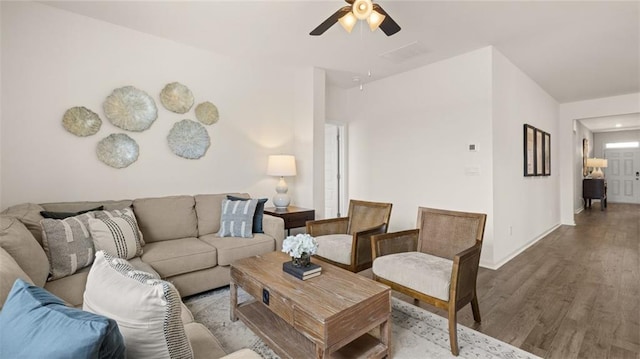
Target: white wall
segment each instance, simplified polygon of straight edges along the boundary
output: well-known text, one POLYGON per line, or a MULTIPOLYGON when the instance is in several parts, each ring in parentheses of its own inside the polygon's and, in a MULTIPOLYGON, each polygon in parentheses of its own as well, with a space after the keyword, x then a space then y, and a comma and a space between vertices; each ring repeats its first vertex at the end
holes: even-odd
POLYGON ((583 139, 587 139, 589 144, 589 149, 587 154, 587 158, 591 158, 595 157, 594 150, 594 134, 579 121, 575 121, 575 130, 572 137, 572 142, 579 145, 573 147, 574 154, 572 167, 575 175, 573 176, 574 184, 573 191, 574 195, 573 204, 574 212, 578 213, 583 210, 582 184, 584 176, 583 167, 584 163, 583 158, 583 139))
POLYGON ((492 125, 493 161, 493 215, 488 218, 493 221, 494 227, 492 263, 484 262, 487 266, 496 267, 500 266, 538 240, 545 234, 559 225, 560 220, 559 189, 559 178, 558 143, 564 141, 559 135, 557 123, 558 117, 558 105, 556 101, 497 50, 493 49, 492 55, 493 89, 492 103, 493 107, 492 125), (523 172, 524 163, 523 148, 523 124, 529 124, 551 134, 551 175, 539 177, 524 177, 523 172))
POLYGON ((594 156, 592 157, 604 158, 604 148, 606 143, 625 142, 631 142, 636 141, 640 142, 640 130, 629 130, 627 131, 622 131, 602 132, 593 134, 594 152, 594 156))
MULTIPOLYGON (((365 85, 363 91, 356 88, 348 91, 349 110, 353 112, 349 120, 349 198, 393 203, 390 231, 416 227, 417 208, 421 206, 487 213, 492 212, 491 126, 491 49, 485 48, 365 85), (476 143, 482 149, 478 152, 468 152, 468 143, 476 143), (467 175, 465 170, 470 167, 478 167, 479 175, 467 175)), ((491 218, 487 224, 485 240, 489 245, 493 239, 491 218)))
POLYGON ((560 104, 559 109, 560 116, 559 123, 559 134, 561 139, 567 139, 561 142, 559 148, 561 172, 561 182, 560 186, 561 204, 561 219, 563 224, 567 224, 574 225, 574 205, 576 176, 582 176, 581 172, 576 174, 575 157, 578 152, 575 147, 582 147, 581 139, 576 138, 572 135, 573 129, 573 121, 586 118, 626 114, 640 112, 640 93, 633 93, 624 95, 560 104))
MULTIPOLYGON (((277 179, 265 176, 267 155, 296 151, 294 125, 299 120, 312 123, 314 119, 314 69, 305 69, 267 66, 230 59, 191 47, 36 3, 2 2, 2 82, 0 208, 27 201, 36 202, 133 198, 174 194, 215 193, 230 191, 247 191, 256 196, 273 197, 277 179), (99 140, 114 132, 125 132, 115 127, 103 116, 102 103, 112 90, 125 85, 133 85, 149 93, 155 100, 159 110, 159 117, 149 130, 139 133, 126 132, 140 145, 139 160, 126 169, 114 169, 100 162, 95 155, 95 147, 99 140), (209 100, 219 107, 220 121, 212 126, 206 126, 211 138, 211 146, 205 156, 198 160, 188 160, 175 156, 166 145, 166 135, 176 121, 186 118, 196 119, 192 111, 183 115, 172 113, 162 107, 157 96, 166 83, 180 81, 193 91, 197 103, 209 100), (61 125, 62 114, 72 106, 85 106, 99 114, 104 122, 98 135, 80 138, 68 133, 61 125), (297 105, 301 93, 306 91, 308 102, 304 106, 297 105)), ((308 170, 314 157, 304 153, 297 162, 304 176, 288 181, 294 188, 297 180, 304 191, 310 191, 308 170)))

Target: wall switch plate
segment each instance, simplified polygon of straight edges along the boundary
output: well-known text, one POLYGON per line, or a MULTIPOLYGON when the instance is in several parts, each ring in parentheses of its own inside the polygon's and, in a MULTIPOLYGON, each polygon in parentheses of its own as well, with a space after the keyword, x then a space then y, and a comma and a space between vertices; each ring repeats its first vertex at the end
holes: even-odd
POLYGON ((479 176, 480 174, 480 167, 476 166, 469 166, 465 167, 465 174, 468 176, 479 176))
POLYGON ((262 294, 262 300, 264 304, 268 306, 269 304, 270 293, 269 293, 268 289, 264 288, 262 294))

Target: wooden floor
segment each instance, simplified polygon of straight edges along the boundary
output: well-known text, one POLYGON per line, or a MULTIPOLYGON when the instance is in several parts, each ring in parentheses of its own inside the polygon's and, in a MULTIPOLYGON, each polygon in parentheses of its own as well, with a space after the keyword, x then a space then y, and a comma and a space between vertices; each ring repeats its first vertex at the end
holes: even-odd
MULTIPOLYGON (((597 201, 593 207, 576 215, 576 226, 562 226, 496 271, 481 268, 478 279, 478 287, 482 324, 474 324, 470 306, 462 308, 457 322, 544 358, 640 358, 640 205, 611 204, 602 212, 597 201)), ((446 313, 421 303, 421 307, 446 317, 446 313)))

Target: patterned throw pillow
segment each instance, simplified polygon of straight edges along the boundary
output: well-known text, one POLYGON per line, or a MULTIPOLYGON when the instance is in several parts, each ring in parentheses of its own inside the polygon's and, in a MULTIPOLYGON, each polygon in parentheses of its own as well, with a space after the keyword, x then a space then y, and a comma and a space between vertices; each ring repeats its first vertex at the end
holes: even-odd
POLYGON ((48 280, 53 280, 68 276, 75 273, 78 270, 92 264, 94 257, 94 247, 89 228, 89 219, 94 218, 93 213, 89 212, 81 215, 67 218, 62 220, 48 219, 44 219, 40 222, 42 229, 43 246, 50 263, 50 276, 48 280))
POLYGON ((119 217, 98 218, 89 220, 89 227, 96 251, 103 250, 110 254, 119 258, 130 259, 142 255, 143 251, 140 241, 139 229, 134 219, 127 215, 123 215, 119 217))
POLYGON ((258 201, 257 199, 253 199, 249 200, 236 201, 228 200, 223 200, 220 224, 220 229, 217 236, 224 237, 235 237, 252 238, 253 217, 258 201))
MULTIPOLYGON (((263 220, 265 203, 269 200, 267 198, 263 198, 258 200, 257 205, 254 213, 253 220, 253 224, 252 233, 264 233, 263 226, 263 220)), ((248 200, 251 198, 244 198, 238 197, 231 195, 227 195, 227 199, 234 201, 241 200, 248 200)))
POLYGON ((128 216, 134 220, 136 228, 138 228, 139 242, 144 247, 145 243, 142 232, 140 230, 138 225, 137 220, 133 211, 130 207, 118 210, 102 211, 98 211, 94 212, 96 218, 100 219, 117 217, 128 216))
POLYGON ((98 251, 93 265, 88 275, 84 297, 83 310, 115 319, 124 338, 127 358, 193 358, 193 352, 185 332, 181 317, 181 302, 179 293, 171 283, 156 278, 151 274, 137 270, 124 259, 115 258, 102 251, 98 251))

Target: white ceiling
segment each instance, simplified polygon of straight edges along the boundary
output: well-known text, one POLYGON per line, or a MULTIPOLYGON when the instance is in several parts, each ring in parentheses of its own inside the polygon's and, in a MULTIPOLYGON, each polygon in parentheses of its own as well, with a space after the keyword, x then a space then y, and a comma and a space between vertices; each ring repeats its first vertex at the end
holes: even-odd
POLYGON ((320 37, 311 37, 308 33, 345 3, 339 0, 313 1, 236 1, 107 1, 99 2, 77 1, 46 1, 45 4, 228 56, 277 64, 314 66, 327 69, 329 83, 345 88, 357 86, 352 77, 357 76, 365 83, 490 45, 498 49, 560 103, 640 92, 640 1, 493 1, 413 1, 381 0, 377 1, 403 29, 389 38, 378 30, 372 33, 364 26, 357 26, 350 35, 337 24, 320 37), (422 54, 400 62, 391 61, 379 55, 416 42, 422 54))
POLYGON ((632 113, 630 114, 589 118, 580 120, 581 123, 590 130, 595 133, 600 132, 608 132, 624 130, 640 130, 640 113, 632 113))

